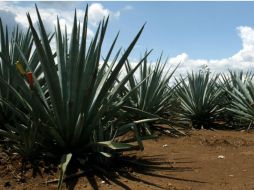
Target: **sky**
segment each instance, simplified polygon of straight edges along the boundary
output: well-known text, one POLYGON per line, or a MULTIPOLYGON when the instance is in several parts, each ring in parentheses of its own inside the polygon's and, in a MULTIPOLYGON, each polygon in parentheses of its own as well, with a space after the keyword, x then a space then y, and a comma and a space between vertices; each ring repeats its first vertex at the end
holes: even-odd
MULTIPOLYGON (((163 60, 168 59, 168 65, 176 65, 181 62, 178 72, 197 70, 206 65, 214 72, 224 72, 229 69, 234 70, 254 70, 254 2, 221 2, 217 1, 211 2, 164 2, 156 2, 110 1, 112 2, 89 1, 89 25, 88 34, 90 39, 92 38, 99 22, 105 16, 110 15, 110 21, 103 48, 102 54, 105 55, 114 38, 118 31, 120 31, 120 36, 118 40, 116 50, 121 47, 127 48, 131 41, 145 22, 145 28, 133 52, 130 56, 130 61, 137 62, 146 50, 154 49, 152 53, 149 57, 151 63, 155 62, 163 51, 163 60)), ((10 28, 18 24, 24 29, 27 29, 28 25, 26 13, 30 13, 34 22, 36 22, 35 10, 34 5, 36 2, 48 32, 53 32, 57 14, 60 19, 61 27, 67 26, 69 35, 71 31, 72 23, 75 7, 77 10, 78 18, 82 23, 86 2, 65 1, 63 2, 46 1, 40 2, 26 1, 0 1, 0 16, 3 22, 10 28)))

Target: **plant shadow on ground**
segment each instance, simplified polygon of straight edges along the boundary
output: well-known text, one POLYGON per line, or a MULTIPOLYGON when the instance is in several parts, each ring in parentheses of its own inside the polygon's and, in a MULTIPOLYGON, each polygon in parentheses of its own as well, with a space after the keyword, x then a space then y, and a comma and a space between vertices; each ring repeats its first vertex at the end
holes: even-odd
POLYGON ((67 174, 66 180, 65 181, 67 190, 74 190, 79 178, 85 176, 93 189, 98 190, 99 189, 98 178, 106 184, 118 186, 123 189, 130 190, 132 189, 124 181, 132 181, 145 184, 154 188, 163 189, 168 189, 158 184, 143 179, 139 176, 148 176, 155 177, 163 179, 184 181, 196 183, 207 183, 205 182, 196 180, 181 178, 174 177, 168 174, 159 174, 162 172, 185 172, 192 171, 198 168, 182 167, 177 167, 172 165, 179 163, 192 163, 190 162, 177 162, 164 161, 162 155, 148 156, 143 156, 142 158, 138 158, 134 155, 129 155, 127 156, 122 156, 114 160, 112 165, 110 164, 105 164, 101 166, 97 164, 90 164, 89 168, 83 168, 85 172, 78 172, 78 170, 74 168, 70 169, 67 174))

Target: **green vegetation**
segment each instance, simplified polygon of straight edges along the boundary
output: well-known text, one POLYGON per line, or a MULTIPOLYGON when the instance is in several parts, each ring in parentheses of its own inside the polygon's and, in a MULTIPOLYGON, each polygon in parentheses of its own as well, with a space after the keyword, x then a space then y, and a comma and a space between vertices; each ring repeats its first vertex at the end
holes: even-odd
POLYGON ((235 119, 236 120, 242 125, 247 126, 245 125, 249 124, 248 129, 253 125, 254 107, 253 108, 254 102, 254 84, 252 78, 253 78, 253 74, 249 72, 247 72, 244 76, 242 72, 238 73, 235 73, 231 72, 231 78, 232 82, 231 89, 228 89, 227 91, 229 95, 231 102, 230 106, 228 109, 233 115, 235 119))
POLYGON ((222 100, 224 95, 221 85, 220 87, 217 81, 218 81, 219 75, 214 76, 216 77, 211 77, 209 72, 203 72, 199 71, 198 73, 188 73, 187 79, 181 79, 181 84, 177 88, 176 93, 180 103, 181 109, 178 115, 180 122, 188 122, 191 127, 198 128, 209 128, 214 126, 215 122, 218 118, 220 114, 223 110, 223 104, 222 100))
POLYGON ((109 17, 101 21, 92 40, 88 41, 87 31, 88 19, 88 6, 85 11, 82 29, 74 14, 72 32, 68 40, 67 30, 61 30, 58 18, 54 35, 49 35, 45 28, 38 9, 36 8, 39 27, 35 27, 29 14, 27 16, 29 23, 29 29, 24 33, 17 28, 13 32, 10 39, 8 35, 8 29, 4 30, 4 27, 0 19, 0 139, 4 139, 6 149, 19 154, 23 160, 23 164, 49 158, 60 161, 60 169, 59 190, 69 165, 77 162, 84 167, 88 165, 94 169, 102 170, 107 160, 120 158, 124 151, 144 150, 143 140, 157 137, 153 130, 158 122, 171 125, 166 129, 175 128, 179 126, 186 129, 190 126, 196 128, 212 128, 220 126, 222 122, 226 128, 229 120, 234 121, 234 126, 252 127, 254 114, 254 90, 253 75, 249 73, 237 73, 230 71, 229 74, 211 76, 209 71, 203 71, 188 73, 186 78, 174 79, 177 68, 165 69, 167 65, 167 59, 163 63, 161 55, 155 64, 147 62, 151 51, 145 53, 138 63, 134 65, 128 59, 142 33, 144 25, 139 31, 125 51, 118 50, 116 54, 112 55, 118 37, 117 33, 105 57, 101 55, 104 39, 107 30, 109 17), (132 137, 124 141, 120 138, 130 132, 134 133, 132 137), (52 46, 51 40, 55 40, 56 47, 52 46))
MULTIPOLYGON (((128 104, 125 104, 125 108, 131 113, 129 116, 132 120, 144 118, 154 118, 154 121, 160 121, 164 122, 169 123, 169 121, 165 121, 162 117, 166 118, 170 118, 170 110, 172 110, 174 105, 174 93, 173 93, 175 86, 170 86, 169 84, 170 80, 174 74, 177 67, 173 69, 169 68, 165 73, 165 67, 168 61, 162 62, 162 55, 155 64, 149 63, 146 57, 143 61, 139 69, 139 73, 137 76, 133 75, 130 78, 127 85, 126 90, 128 92, 134 91, 130 97, 128 104)), ((151 135, 152 133, 151 127, 155 127, 147 123, 143 123, 140 127, 140 133, 151 135)), ((127 73, 131 71, 131 65, 129 61, 125 64, 127 73)), ((153 120, 150 121, 153 122, 153 120)))

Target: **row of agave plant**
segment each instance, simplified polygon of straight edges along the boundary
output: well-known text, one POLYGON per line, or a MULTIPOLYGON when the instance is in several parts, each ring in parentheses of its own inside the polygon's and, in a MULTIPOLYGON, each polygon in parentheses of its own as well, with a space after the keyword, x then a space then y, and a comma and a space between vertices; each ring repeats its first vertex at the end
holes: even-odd
POLYGON ((0 20, 0 138, 8 150, 19 153, 22 157, 24 165, 28 161, 50 158, 61 159, 61 170, 59 184, 60 189, 68 163, 73 159, 85 165, 95 161, 99 162, 120 156, 123 152, 131 150, 144 150, 143 140, 156 137, 154 133, 156 122, 166 123, 178 132, 182 132, 172 126, 203 128, 211 128, 222 124, 227 125, 234 123, 234 126, 251 126, 254 116, 254 89, 253 76, 250 72, 245 74, 230 71, 229 74, 211 76, 210 72, 199 71, 198 73, 191 73, 184 77, 177 78, 171 82, 177 67, 165 71, 167 61, 162 62, 162 55, 158 60, 155 65, 148 63, 148 57, 151 51, 146 52, 137 64, 133 65, 128 59, 143 30, 144 26, 139 31, 125 51, 119 50, 112 56, 117 39, 118 33, 113 41, 106 56, 101 60, 101 52, 109 18, 104 19, 99 25, 93 38, 89 43, 87 38, 88 16, 88 8, 86 8, 82 29, 75 12, 71 36, 68 40, 67 29, 62 31, 58 19, 54 35, 49 35, 45 29, 42 19, 36 6, 39 27, 35 27, 29 14, 27 14, 29 28, 25 34, 17 28, 13 32, 11 38, 0 20), (126 141, 121 141, 119 137, 131 131, 134 137, 126 141), (55 39, 56 47, 52 47, 51 39, 55 39), (124 70, 125 75, 120 74, 124 70))

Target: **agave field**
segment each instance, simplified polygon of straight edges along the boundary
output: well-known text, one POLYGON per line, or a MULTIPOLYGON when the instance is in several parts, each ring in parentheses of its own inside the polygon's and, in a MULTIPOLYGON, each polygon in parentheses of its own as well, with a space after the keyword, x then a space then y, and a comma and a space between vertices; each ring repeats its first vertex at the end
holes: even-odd
MULTIPOLYGON (((135 65, 129 58, 143 31, 146 26, 142 26, 127 47, 115 51, 118 35, 116 35, 106 55, 102 55, 102 49, 107 32, 109 17, 101 21, 92 40, 88 40, 88 6, 84 12, 84 18, 82 28, 74 13, 71 36, 67 35, 67 30, 62 30, 58 19, 54 34, 49 34, 45 28, 38 8, 36 7, 38 22, 36 27, 28 12, 29 30, 23 31, 17 27, 12 31, 0 22, 0 151, 10 158, 14 157, 20 164, 14 169, 20 172, 19 183, 25 183, 28 165, 32 168, 34 174, 39 176, 41 165, 57 174, 57 178, 46 182, 59 184, 53 187, 61 190, 70 177, 77 178, 90 172, 97 172, 98 176, 105 182, 115 180, 120 170, 128 171, 128 165, 140 167, 141 163, 132 156, 127 156, 131 153, 135 155, 141 154, 140 151, 146 150, 146 141, 157 143, 153 139, 166 138, 165 134, 171 137, 186 138, 199 129, 204 129, 218 133, 229 130, 239 133, 240 130, 252 131, 254 117, 254 76, 251 72, 231 71, 221 74, 214 74, 204 68, 197 72, 190 71, 177 77, 175 72, 179 66, 166 67, 168 61, 161 55, 154 65, 149 56, 153 51, 146 51, 135 65)), ((151 168, 147 166, 144 171, 149 173, 151 168)), ((170 146, 169 141, 164 140, 165 146, 170 146)), ((128 189, 125 184, 120 184, 124 189, 128 189)))

